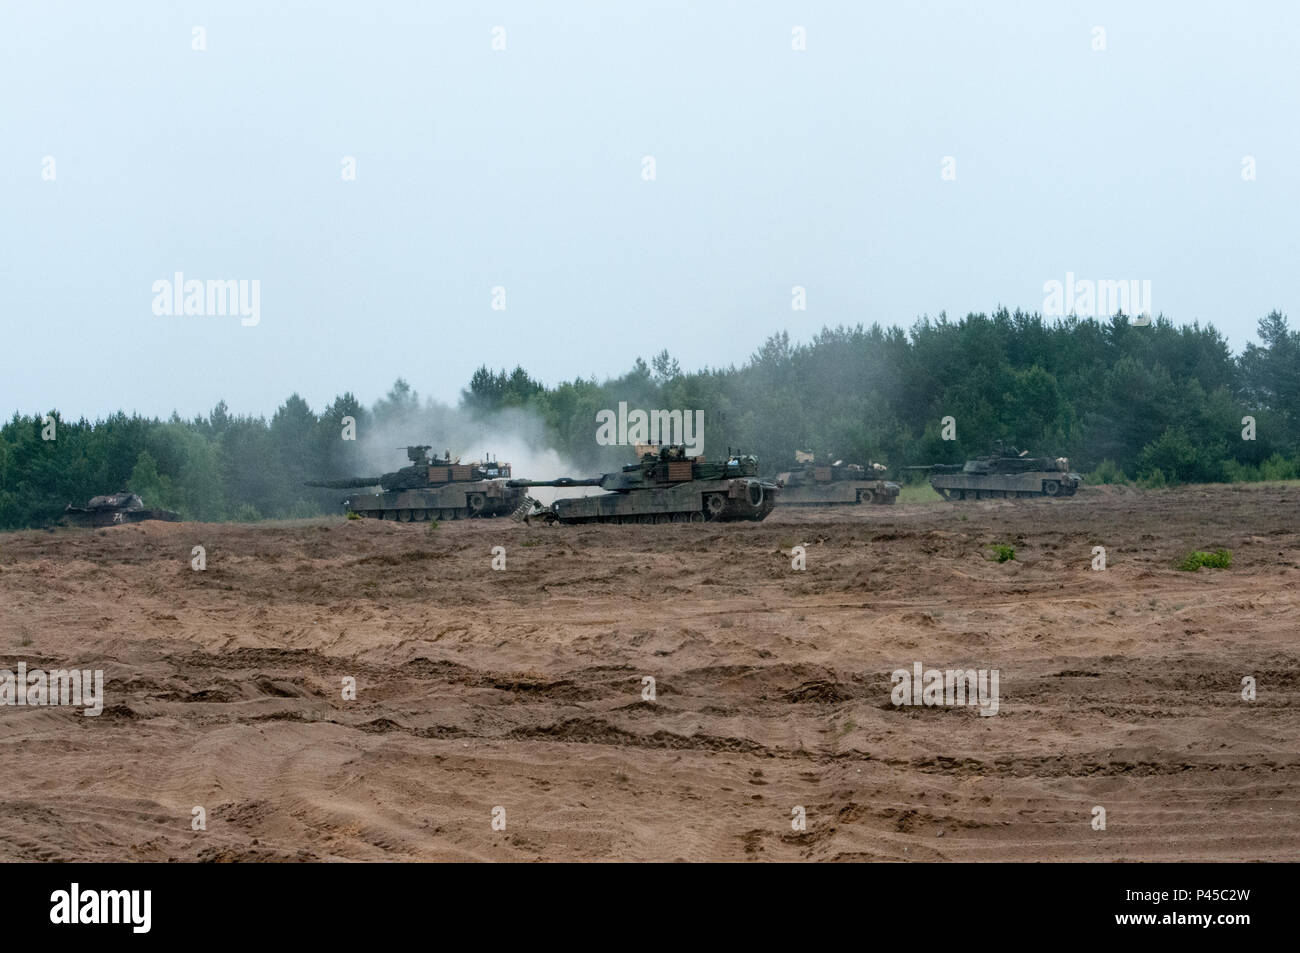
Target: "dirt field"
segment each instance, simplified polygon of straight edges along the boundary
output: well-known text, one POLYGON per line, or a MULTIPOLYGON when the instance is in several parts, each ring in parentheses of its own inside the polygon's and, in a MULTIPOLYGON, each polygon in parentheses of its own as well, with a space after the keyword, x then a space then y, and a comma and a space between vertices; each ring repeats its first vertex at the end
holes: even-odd
POLYGON ((778 510, 763 524, 527 528, 505 520, 426 525, 336 520, 258 525, 154 524, 0 535, 0 667, 104 669, 104 714, 63 707, 0 707, 0 858, 7 860, 845 860, 1300 860, 1300 486, 1231 486, 1151 493, 1091 487, 1069 500, 778 510), (894 707, 889 673, 917 662, 929 667, 998 669, 1001 707, 992 718, 971 707, 894 707), (1178 572, 1173 564, 1192 549, 1230 548, 1232 569, 1178 572), (1013 544, 1017 559, 1000 564, 988 558, 993 543, 1013 544), (790 547, 807 543, 807 571, 791 570, 790 547), (191 547, 206 546, 207 570, 191 570, 191 547), (1094 545, 1106 547, 1107 571, 1090 569, 1094 545), (207 831, 190 830, 194 806, 206 808, 207 831), (489 568, 496 545, 506 547, 506 571, 489 568), (656 701, 642 700, 642 676, 656 679, 656 701), (791 829, 794 807, 806 808, 806 832, 791 829), (1246 675, 1257 679, 1257 700, 1241 699, 1246 675), (1106 830, 1092 829, 1094 805, 1106 808, 1106 830), (346 676, 357 679, 356 701, 341 697, 346 676), (506 809, 506 830, 491 827, 496 806, 506 809))

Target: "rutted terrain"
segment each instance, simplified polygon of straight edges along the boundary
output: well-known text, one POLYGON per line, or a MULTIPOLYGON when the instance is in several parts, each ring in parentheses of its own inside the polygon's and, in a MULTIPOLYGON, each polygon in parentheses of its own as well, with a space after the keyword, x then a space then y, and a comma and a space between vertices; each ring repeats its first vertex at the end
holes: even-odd
POLYGON ((531 527, 500 520, 423 525, 337 519, 256 525, 165 523, 0 535, 0 667, 103 669, 104 713, 96 718, 67 707, 0 707, 0 858, 13 860, 744 859, 1300 860, 1300 486, 1208 487, 1153 493, 1090 487, 1071 500, 783 510, 761 524, 531 527), (1000 709, 892 706, 889 673, 919 661, 926 667, 999 670, 1000 709), (1233 568, 1186 573, 1172 567, 1192 549, 1230 548, 1233 568), (806 545, 807 571, 791 571, 790 548, 806 545), (1015 561, 988 559, 993 543, 1014 545, 1015 561), (207 548, 207 570, 190 569, 192 546, 207 548), (207 831, 191 831, 193 806, 206 808, 207 831), (1241 678, 1257 679, 1257 700, 1241 700, 1241 678), (793 807, 806 808, 807 831, 791 830, 793 807), (507 570, 490 569, 495 545, 506 547, 507 570), (1090 570, 1096 545, 1107 550, 1106 572, 1090 570), (1107 809, 1107 830, 1090 827, 1095 805, 1107 809), (491 829, 495 806, 506 808, 506 830, 491 829), (356 701, 342 698, 343 678, 356 678, 356 701), (643 677, 654 677, 656 700, 642 699, 643 677))

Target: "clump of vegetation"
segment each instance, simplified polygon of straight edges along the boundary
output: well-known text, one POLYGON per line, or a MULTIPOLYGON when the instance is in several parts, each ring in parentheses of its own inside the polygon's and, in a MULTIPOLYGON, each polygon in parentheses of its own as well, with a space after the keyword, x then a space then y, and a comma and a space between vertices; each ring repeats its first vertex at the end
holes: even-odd
POLYGON ((994 559, 999 563, 1017 559, 1013 545, 1005 544, 996 544, 992 547, 994 554, 994 559))
POLYGON ((346 519, 351 520, 358 520, 362 519, 361 515, 354 511, 349 510, 346 514, 346 519))
POLYGON ((1141 474, 1138 481, 1139 486, 1145 489, 1162 489, 1168 487, 1168 482, 1164 473, 1161 469, 1156 468, 1151 470, 1145 471, 1141 474))
POLYGON ((1225 549, 1219 549, 1212 553, 1203 551, 1195 551, 1191 553, 1176 567, 1181 571, 1195 571, 1202 567, 1226 569, 1231 567, 1231 552, 1225 549))
POLYGON ((1092 485, 1126 485, 1130 482, 1127 476, 1123 471, 1113 460, 1103 459, 1096 469, 1085 476, 1085 482, 1092 485))
POLYGON ((430 518, 427 523, 426 532, 427 535, 433 535, 439 526, 439 521, 436 519, 430 518))

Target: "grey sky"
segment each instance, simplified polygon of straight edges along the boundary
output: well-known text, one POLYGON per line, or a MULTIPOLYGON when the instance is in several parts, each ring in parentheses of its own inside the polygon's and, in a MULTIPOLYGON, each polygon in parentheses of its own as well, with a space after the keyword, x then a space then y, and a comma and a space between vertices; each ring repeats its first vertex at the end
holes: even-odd
POLYGON ((1300 5, 1289 3, 528 2, 524 3, 4 2, 0 7, 0 296, 7 346, 0 353, 0 413, 58 408, 68 415, 204 413, 223 396, 236 412, 269 413, 295 389, 317 409, 346 389, 369 404, 401 374, 423 395, 453 402, 477 365, 523 366, 545 382, 614 374, 666 347, 687 369, 740 363, 773 331, 806 341, 822 324, 903 323, 925 314, 1042 307, 1044 282, 1065 277, 1151 280, 1153 308, 1179 322, 1212 321, 1239 350, 1271 308, 1296 316, 1300 191, 1300 5), (260 280, 262 320, 253 328, 234 317, 155 317, 151 284, 179 270, 188 278, 260 280), (807 287, 808 311, 791 311, 791 286, 807 287), (357 157, 357 181, 341 180, 342 157, 357 157), (807 51, 791 50, 792 27, 806 28, 807 51), (507 311, 490 309, 495 285, 506 287, 507 311), (1242 181, 1242 158, 1255 156, 1257 180, 1242 181), (956 158, 956 181, 940 178, 943 156, 956 158), (492 51, 492 27, 504 26, 507 50, 492 51), (192 50, 192 27, 206 28, 206 51, 192 50), (641 179, 644 155, 656 158, 656 181, 641 179), (1105 28, 1106 51, 1092 50, 1095 26, 1105 28), (42 180, 43 157, 54 157, 56 179, 42 180))

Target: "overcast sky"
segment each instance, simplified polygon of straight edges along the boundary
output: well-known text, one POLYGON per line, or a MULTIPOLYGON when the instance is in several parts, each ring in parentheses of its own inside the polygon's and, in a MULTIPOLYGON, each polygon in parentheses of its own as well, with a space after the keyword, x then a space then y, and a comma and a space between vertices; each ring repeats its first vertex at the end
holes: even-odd
POLYGON ((742 363, 771 332, 806 341, 822 324, 910 323, 919 316, 1042 306, 1047 280, 1149 279, 1153 309, 1179 322, 1213 322, 1239 351, 1268 310, 1283 309, 1297 324, 1300 250, 1300 3, 1198 3, 592 2, 82 2, 0 2, 0 412, 60 410, 66 415, 205 413, 223 397, 236 412, 269 413, 295 390, 317 409, 346 389, 369 404, 402 375, 423 395, 453 402, 477 365, 523 366, 544 382, 614 375, 665 347, 688 369, 742 363), (180 272, 188 279, 260 281, 260 317, 154 315, 154 282, 180 272), (806 287, 807 311, 791 310, 793 286, 806 287), (806 50, 793 50, 796 26, 805 28, 806 50), (505 51, 493 49, 494 27, 504 27, 505 51), (505 310, 492 309, 496 286, 505 288, 505 310), (1245 156, 1254 157, 1255 180, 1242 178, 1245 156), (342 176, 346 156, 355 157, 355 181, 342 176))

